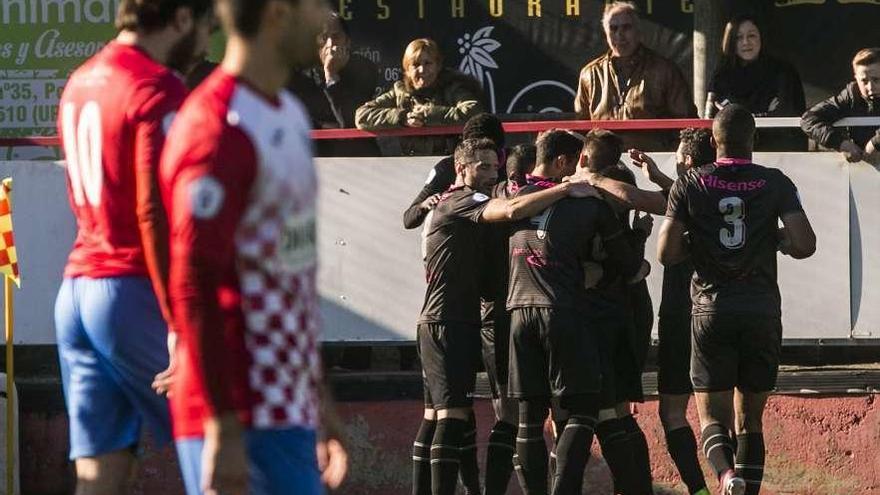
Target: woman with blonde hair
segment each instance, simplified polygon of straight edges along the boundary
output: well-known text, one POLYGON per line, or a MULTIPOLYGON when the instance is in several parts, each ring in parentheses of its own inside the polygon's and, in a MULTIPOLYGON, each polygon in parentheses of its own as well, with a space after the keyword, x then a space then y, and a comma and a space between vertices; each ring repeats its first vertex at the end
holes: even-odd
MULTIPOLYGON (((355 121, 358 129, 371 130, 405 127, 415 127, 453 125, 462 123, 470 117, 484 111, 482 88, 476 80, 455 70, 443 66, 443 58, 437 43, 430 39, 422 38, 412 41, 406 48, 402 59, 403 78, 395 83, 391 89, 357 109, 355 121)), ((406 155, 438 155, 449 154, 455 145, 454 139, 440 136, 403 138, 400 145, 406 155)))

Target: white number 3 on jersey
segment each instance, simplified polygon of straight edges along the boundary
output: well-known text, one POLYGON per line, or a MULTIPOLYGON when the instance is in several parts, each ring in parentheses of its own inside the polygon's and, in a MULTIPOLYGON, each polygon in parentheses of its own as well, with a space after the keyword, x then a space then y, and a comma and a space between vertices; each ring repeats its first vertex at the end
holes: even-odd
POLYGON ((719 200, 719 210, 727 224, 731 225, 732 228, 720 228, 720 243, 728 249, 741 249, 745 244, 746 234, 744 204, 742 199, 738 197, 727 197, 719 200))
POLYGON ((62 110, 63 145, 67 162, 67 167, 75 204, 82 206, 88 201, 91 206, 96 207, 100 205, 103 179, 102 156, 102 131, 100 106, 95 102, 88 102, 82 108, 77 118, 75 105, 71 103, 66 103, 62 110))

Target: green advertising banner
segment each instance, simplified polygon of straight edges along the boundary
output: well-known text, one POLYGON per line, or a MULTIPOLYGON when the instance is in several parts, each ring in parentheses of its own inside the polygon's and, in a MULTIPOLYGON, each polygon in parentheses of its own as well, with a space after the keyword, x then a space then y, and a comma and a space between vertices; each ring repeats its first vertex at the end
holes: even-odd
MULTIPOLYGON (((71 71, 89 57, 99 51, 116 32, 113 23, 119 0, 0 0, 0 137, 49 136, 56 134, 55 126, 58 100, 66 80, 71 71)), ((58 158, 58 151, 52 148, 29 147, 4 149, 0 159, 35 159, 58 158)))

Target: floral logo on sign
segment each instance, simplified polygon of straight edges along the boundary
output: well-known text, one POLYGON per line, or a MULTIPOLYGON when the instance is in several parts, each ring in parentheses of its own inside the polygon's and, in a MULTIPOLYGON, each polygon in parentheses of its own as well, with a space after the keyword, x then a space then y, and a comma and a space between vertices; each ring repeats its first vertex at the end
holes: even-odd
POLYGON ((494 82, 488 69, 498 69, 499 67, 492 55, 502 44, 490 37, 495 26, 486 26, 476 31, 473 35, 466 33, 458 40, 459 52, 463 57, 458 69, 463 73, 473 76, 489 93, 492 111, 496 111, 494 82))

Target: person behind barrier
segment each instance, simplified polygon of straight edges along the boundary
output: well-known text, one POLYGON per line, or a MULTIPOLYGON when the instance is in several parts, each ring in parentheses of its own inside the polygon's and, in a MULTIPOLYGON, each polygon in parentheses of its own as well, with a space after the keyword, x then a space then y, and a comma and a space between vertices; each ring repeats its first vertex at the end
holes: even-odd
MULTIPOLYGON (((443 66, 443 58, 439 47, 435 41, 423 38, 414 40, 407 46, 402 60, 403 80, 395 83, 391 89, 357 109, 355 121, 359 129, 374 130, 405 127, 418 128, 429 126, 461 124, 484 109, 482 88, 476 80, 455 70, 443 66)), ((455 145, 455 139, 441 136, 421 136, 400 139, 402 151, 408 155, 445 155, 451 153, 455 145)))
POLYGON ((677 179, 669 194, 668 212, 658 240, 658 257, 665 266, 674 266, 690 257, 695 270, 692 286, 692 343, 691 375, 702 431, 702 450, 717 476, 724 495, 759 494, 764 469, 765 451, 762 421, 766 401, 776 382, 782 339, 781 298, 777 280, 777 250, 796 259, 808 258, 816 251, 816 239, 793 182, 779 170, 752 163, 755 122, 748 108, 737 104, 730 104, 721 109, 714 119, 712 132, 716 147, 716 162, 695 167, 677 179), (730 436, 730 432, 736 432, 736 442, 730 436))
POLYGON ((801 128, 810 138, 823 147, 841 151, 848 162, 857 162, 862 160, 867 152, 866 147, 878 128, 874 127, 835 127, 834 122, 847 117, 880 117, 880 47, 861 49, 852 60, 854 79, 840 93, 817 104, 804 113, 801 120, 801 128))
MULTIPOLYGON (((705 112, 706 118, 712 118, 725 104, 740 103, 747 107, 755 117, 800 117, 806 109, 805 96, 799 75, 792 65, 768 54, 766 43, 756 17, 743 14, 730 20, 725 28, 722 44, 722 55, 709 84, 705 112)), ((798 129, 760 130, 756 141, 757 149, 769 151, 787 151, 806 150, 806 139, 798 129)))
POLYGON ((72 74, 62 94, 59 109, 58 132, 67 162, 68 193, 78 232, 64 270, 64 279, 56 299, 55 324, 65 401, 69 418, 70 458, 75 461, 78 495, 127 493, 144 427, 149 428, 156 445, 161 448, 171 441, 171 422, 166 399, 150 389, 155 375, 170 369, 168 347, 173 345, 171 318, 166 291, 168 284, 168 224, 159 191, 159 158, 170 122, 187 92, 176 72, 186 71, 207 49, 209 35, 215 23, 210 0, 122 0, 115 20, 119 35, 72 74))
MULTIPOLYGON (((605 6, 602 23, 609 48, 608 52, 590 62, 581 70, 578 91, 573 105, 578 118, 592 120, 616 120, 678 118, 696 117, 697 113, 689 85, 681 71, 675 64, 644 45, 641 40, 640 21, 639 13, 633 3, 617 1, 605 6)), ((639 131, 626 137, 626 147, 647 150, 663 150, 674 146, 674 137, 665 133, 639 131)))
MULTIPOLYGON (((378 80, 378 68, 374 63, 362 56, 352 52, 350 35, 346 21, 334 11, 317 41, 321 65, 303 70, 293 70, 287 88, 300 98, 305 105, 316 129, 355 128, 355 110, 375 96, 378 80)), ((374 139, 349 139, 345 140, 318 140, 316 150, 317 156, 379 156, 379 149, 374 139)))

